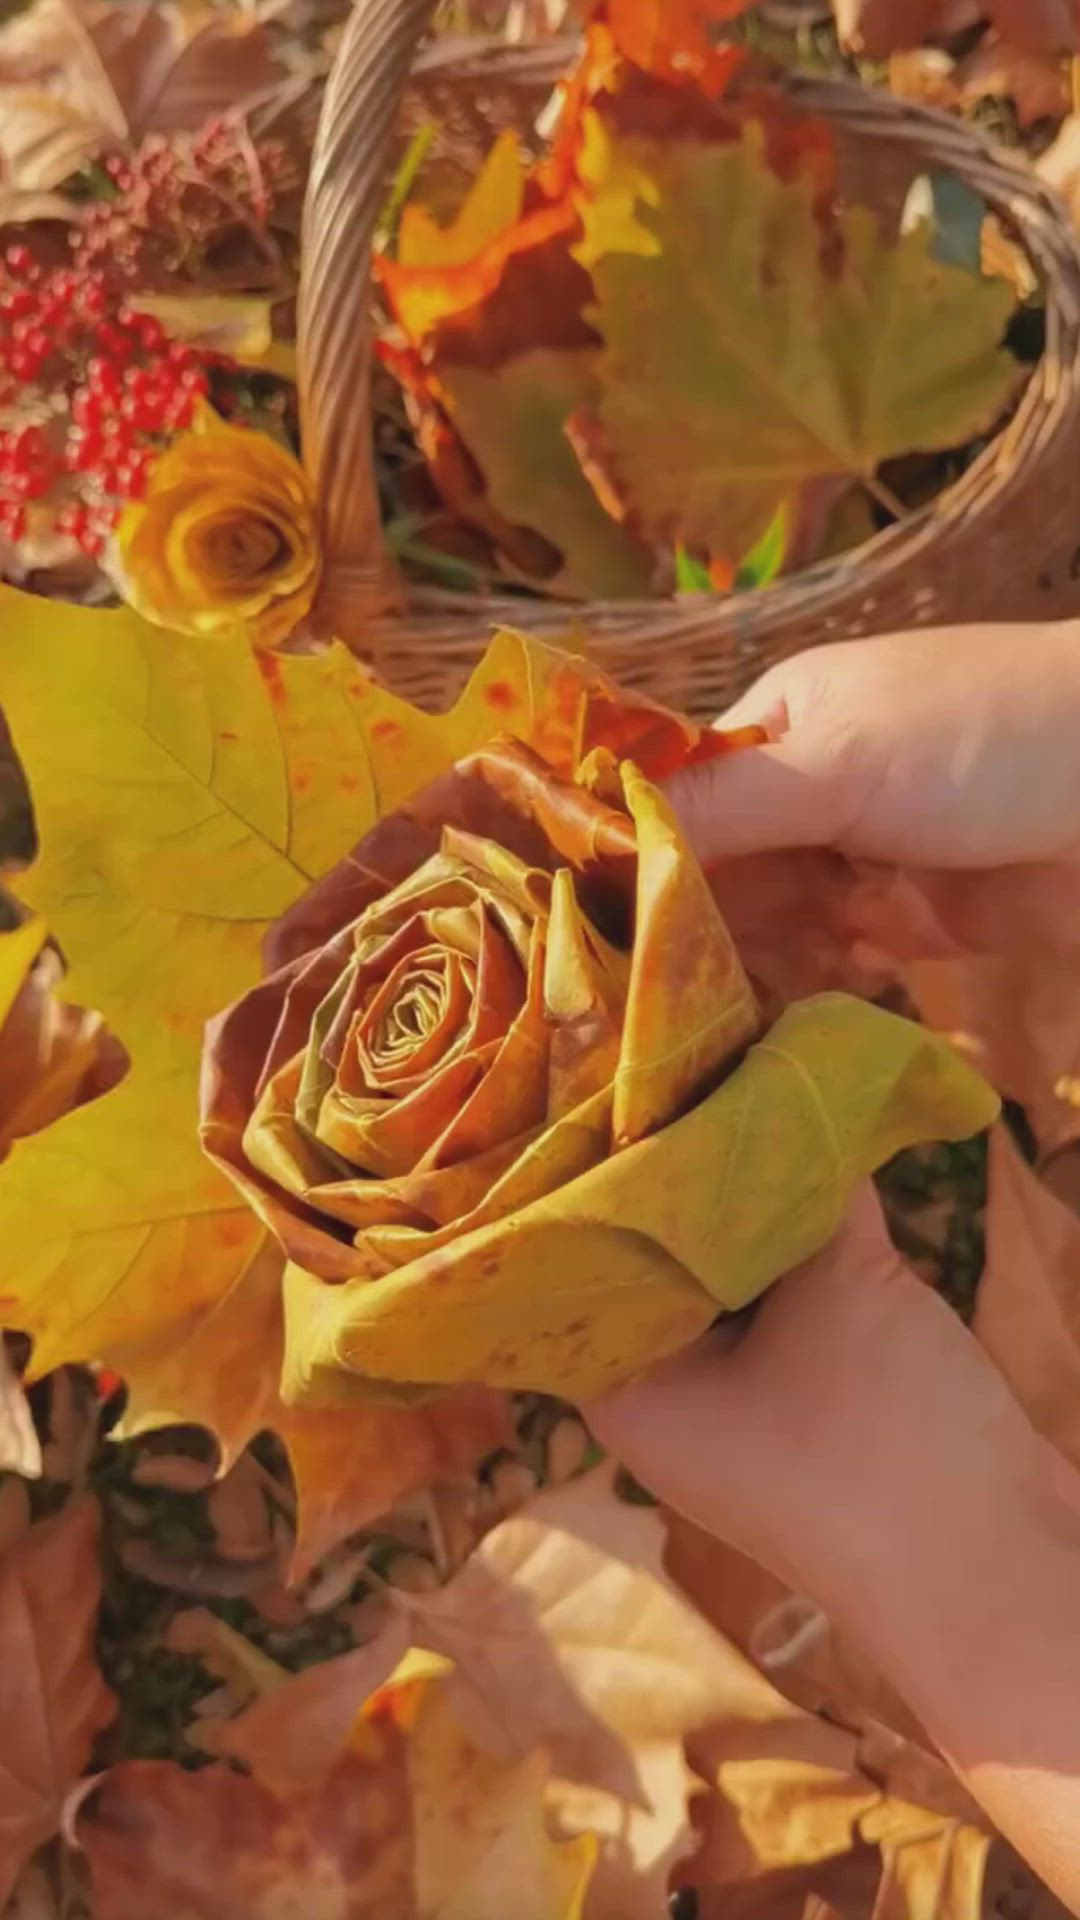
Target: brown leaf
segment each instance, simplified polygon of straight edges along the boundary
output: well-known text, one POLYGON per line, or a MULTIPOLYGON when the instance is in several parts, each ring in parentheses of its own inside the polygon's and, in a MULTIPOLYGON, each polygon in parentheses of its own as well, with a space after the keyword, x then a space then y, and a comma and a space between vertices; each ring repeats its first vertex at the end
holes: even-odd
POLYGON ((319 1920, 504 1920, 511 1907, 521 1920, 580 1920, 582 1894, 592 1866, 592 1842, 557 1843, 548 1834, 544 1800, 549 1768, 542 1753, 511 1763, 481 1751, 457 1724, 429 1657, 369 1701, 350 1750, 327 1776, 285 1792, 268 1788, 260 1754, 253 1779, 218 1766, 193 1776, 169 1764, 133 1763, 112 1770, 78 1818, 77 1836, 89 1856, 98 1920, 281 1920, 288 1914, 319 1920))
POLYGON ((153 4, 127 6, 103 5, 87 11, 86 20, 95 50, 105 68, 124 117, 129 137, 137 140, 148 132, 196 131, 217 113, 246 111, 281 88, 286 73, 270 32, 250 14, 240 10, 220 11, 153 0, 153 4))
POLYGON ((257 1771, 264 1786, 282 1799, 321 1787, 347 1751, 361 1707, 390 1677, 408 1649, 409 1639, 403 1615, 397 1614, 375 1641, 337 1659, 321 1663, 266 1693, 220 1731, 218 1752, 257 1771))
POLYGON ((99 1518, 96 1502, 85 1498, 32 1529, 0 1563, 0 1657, 2 1661, 5 1737, 0 1766, 0 1902, 6 1899, 29 1855, 58 1830, 64 1799, 90 1761, 93 1738, 112 1719, 116 1706, 95 1664, 93 1646, 101 1584, 98 1556, 99 1518))
POLYGON ((118 7, 101 0, 38 0, 0 30, 0 98, 4 102, 0 147, 15 185, 39 190, 58 186, 102 148, 148 134, 194 131, 215 114, 248 108, 281 90, 287 75, 271 32, 250 14, 186 8, 169 2, 118 7))
POLYGON ((663 1530, 657 1515, 617 1501, 603 1472, 537 1498, 530 1507, 491 1532, 443 1593, 397 1596, 398 1613, 378 1642, 304 1675, 255 1704, 221 1734, 221 1751, 260 1767, 275 1791, 285 1795, 331 1770, 343 1752, 365 1697, 396 1665, 409 1638, 455 1662, 445 1689, 463 1728, 479 1747, 518 1763, 542 1746, 549 1751, 559 1779, 551 1800, 562 1833, 596 1832, 602 1844, 594 1886, 595 1920, 629 1920, 657 1910, 666 1873, 689 1845, 688 1794, 694 1785, 682 1754, 685 1734, 720 1720, 752 1746, 759 1741, 846 1777, 855 1748, 851 1737, 797 1712, 683 1600, 661 1570, 663 1530))
POLYGON ((254 1780, 215 1764, 193 1774, 167 1762, 131 1761, 111 1770, 77 1815, 76 1836, 89 1861, 96 1920, 281 1920, 289 1913, 311 1920, 375 1920, 412 1918, 410 1822, 401 1770, 386 1766, 375 1781, 369 1761, 354 1759, 340 1766, 319 1793, 285 1804, 254 1780))
POLYGON ((57 993, 64 970, 56 949, 43 944, 44 930, 41 921, 29 921, 0 936, 0 1160, 16 1140, 39 1131, 74 1108, 103 1095, 122 1078, 127 1063, 123 1047, 107 1030, 101 1016, 60 1000, 57 993))
POLYGON ((1080 44, 1080 7, 1075 0, 988 0, 982 5, 973 0, 833 0, 834 12, 841 40, 856 52, 882 57, 898 48, 916 46, 925 40, 948 39, 966 30, 984 16, 989 16, 1003 38, 1022 50, 1044 54, 1071 51, 1080 44))
POLYGON ((466 1387, 423 1406, 319 1409, 282 1408, 275 1423, 286 1443, 299 1494, 298 1536, 290 1575, 299 1580, 341 1539, 376 1520, 401 1498, 421 1487, 471 1482, 480 1459, 507 1444, 513 1431, 508 1396, 466 1387))
MULTIPOLYGON (((1068 110, 1071 99, 1068 63, 1058 54, 1027 51, 992 34, 957 64, 954 78, 960 102, 974 102, 987 97, 1012 99, 1021 127, 1045 118, 1060 119, 1068 110)), ((1036 171, 1043 171, 1044 155, 1037 164, 1036 171)))
POLYGON ((1069 1144, 1080 1130, 1080 1007, 1074 988, 1080 945, 1080 876, 1075 862, 1066 860, 980 872, 921 873, 864 877, 847 904, 848 931, 900 965, 903 980, 925 1024, 953 1036, 966 1055, 999 1090, 1023 1106, 1044 1155, 1069 1144))

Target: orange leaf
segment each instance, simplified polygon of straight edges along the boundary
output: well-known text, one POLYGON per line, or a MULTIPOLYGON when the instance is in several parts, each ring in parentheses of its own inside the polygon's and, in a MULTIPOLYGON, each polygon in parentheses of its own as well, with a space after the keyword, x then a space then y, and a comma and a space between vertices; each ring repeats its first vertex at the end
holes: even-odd
POLYGON ((114 1717, 115 1705, 95 1663, 94 1641, 101 1590, 98 1508, 88 1497, 32 1528, 5 1557, 0 1572, 0 1691, 4 1700, 5 1739, 0 1766, 0 1904, 5 1903, 26 1859, 59 1829, 63 1801, 89 1763, 94 1736, 114 1717))
MULTIPOLYGON (((253 1777, 217 1765, 193 1775, 167 1763, 134 1762, 112 1769, 78 1815, 77 1836, 88 1857, 99 1920, 195 1920, 280 1920, 286 1913, 335 1920, 504 1920, 511 1903, 520 1920, 581 1920, 581 1901, 595 1851, 590 1840, 556 1843, 548 1835, 544 1796, 549 1769, 542 1753, 509 1763, 479 1749, 455 1720, 439 1675, 442 1663, 409 1655, 369 1708, 329 1774, 305 1774, 301 1764, 280 1779, 266 1747, 253 1755, 253 1777)), ((285 1683, 268 1698, 278 1706, 281 1738, 303 1749, 304 1717, 313 1689, 325 1692, 325 1668, 285 1683)))
POLYGON ((413 1920, 411 1824, 404 1773, 388 1752, 376 1778, 369 1760, 349 1759, 318 1790, 285 1803, 253 1779, 216 1764, 193 1773, 167 1762, 130 1761, 111 1770, 79 1812, 75 1831, 89 1865, 96 1915, 108 1920, 274 1920, 285 1913, 338 1920, 413 1920))
POLYGON ((721 45, 721 27, 747 10, 750 0, 608 0, 604 10, 617 46, 626 58, 658 78, 680 82, 692 77, 711 98, 723 92, 746 56, 742 47, 721 45))

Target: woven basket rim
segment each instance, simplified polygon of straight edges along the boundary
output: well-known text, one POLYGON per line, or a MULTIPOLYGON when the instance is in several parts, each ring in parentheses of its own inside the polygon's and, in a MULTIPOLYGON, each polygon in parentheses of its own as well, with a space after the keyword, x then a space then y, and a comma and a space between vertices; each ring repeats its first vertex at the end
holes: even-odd
MULTIPOLYGON (((752 594, 700 596, 703 619, 715 621, 718 608, 729 618, 737 601, 739 638, 750 648, 759 629, 798 612, 819 621, 835 596, 864 588, 869 606, 882 582, 908 568, 1024 483, 1033 464, 1071 427, 1080 408, 1076 371, 1080 348, 1080 245, 1059 195, 969 123, 854 81, 793 72, 778 77, 794 99, 858 136, 886 140, 915 152, 923 170, 945 171, 966 181, 1007 224, 1038 275, 1046 300, 1046 338, 1043 353, 1031 370, 1012 414, 963 475, 930 502, 846 552, 802 570, 752 594)), ((695 626, 696 596, 617 600, 560 600, 509 592, 460 592, 405 583, 401 607, 414 631, 428 616, 443 638, 458 625, 475 636, 478 621, 563 630, 576 624, 612 633, 687 640, 695 626)), ((501 84, 555 85, 581 45, 578 37, 559 37, 535 45, 511 46, 494 39, 428 41, 412 62, 411 77, 501 84)), ((337 599, 368 586, 382 565, 382 528, 378 527, 379 553, 330 554, 338 585, 337 599)), ((317 498, 342 485, 342 476, 314 470, 317 498)), ((358 0, 356 15, 387 7, 389 0, 358 0)), ((364 39, 355 14, 352 61, 358 63, 364 39)), ((339 55, 339 77, 348 82, 349 35, 339 55)), ((302 395, 307 379, 302 328, 300 367, 302 395)), ((323 133, 333 135, 333 115, 329 101, 323 133)), ((374 324, 369 300, 365 325, 374 324)))

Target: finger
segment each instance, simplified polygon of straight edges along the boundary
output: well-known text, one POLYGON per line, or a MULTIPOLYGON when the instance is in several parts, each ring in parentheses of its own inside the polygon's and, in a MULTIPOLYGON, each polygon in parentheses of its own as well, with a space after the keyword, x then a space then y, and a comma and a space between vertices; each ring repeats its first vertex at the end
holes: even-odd
POLYGON ((774 849, 831 845, 841 838, 853 810, 844 761, 833 756, 811 736, 788 736, 778 744, 758 747, 709 761, 675 776, 666 789, 696 854, 706 867, 722 859, 774 849))

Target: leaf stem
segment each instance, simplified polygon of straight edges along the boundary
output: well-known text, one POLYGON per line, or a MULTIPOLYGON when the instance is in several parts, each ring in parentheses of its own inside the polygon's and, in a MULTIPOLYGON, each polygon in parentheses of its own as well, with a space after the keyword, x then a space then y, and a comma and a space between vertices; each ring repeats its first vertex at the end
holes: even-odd
POLYGON ((876 502, 886 510, 896 522, 906 518, 907 509, 897 495, 875 474, 863 475, 863 483, 867 491, 876 502))

